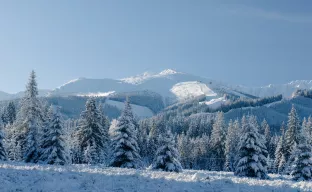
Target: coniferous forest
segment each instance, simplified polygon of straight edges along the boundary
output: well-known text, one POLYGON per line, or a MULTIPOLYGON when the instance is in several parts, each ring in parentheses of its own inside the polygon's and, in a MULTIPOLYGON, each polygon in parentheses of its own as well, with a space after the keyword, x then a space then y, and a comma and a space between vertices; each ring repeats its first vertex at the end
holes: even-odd
MULTIPOLYGON (((240 119, 225 120, 223 110, 216 111, 210 115, 198 115, 191 118, 181 115, 176 115, 160 112, 153 117, 139 120, 133 113, 129 98, 125 101, 123 110, 118 120, 112 121, 105 115, 102 105, 98 104, 95 98, 91 97, 86 101, 85 108, 78 119, 64 119, 60 111, 61 106, 47 105, 44 98, 38 97, 38 89, 35 72, 32 70, 27 84, 24 97, 19 102, 18 107, 10 101, 1 116, 2 126, 0 137, 0 159, 4 161, 13 161, 29 163, 57 165, 80 164, 100 165, 112 167, 161 170, 171 172, 181 172, 185 169, 234 172, 235 176, 263 179, 270 179, 269 172, 284 175, 289 175, 296 181, 312 180, 312 116, 301 119, 298 115, 297 110, 294 105, 289 113, 287 122, 280 122, 280 128, 277 132, 271 128, 265 119, 259 119, 252 114, 246 114, 240 119)), ((306 92, 297 92, 297 94, 309 94, 306 92)))

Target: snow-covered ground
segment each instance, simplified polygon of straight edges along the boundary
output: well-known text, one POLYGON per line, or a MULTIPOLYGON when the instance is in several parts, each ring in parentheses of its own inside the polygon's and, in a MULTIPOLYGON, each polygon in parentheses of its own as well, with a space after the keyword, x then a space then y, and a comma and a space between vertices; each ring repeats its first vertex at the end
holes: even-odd
POLYGON ((191 81, 187 82, 184 82, 178 83, 173 86, 170 91, 180 100, 183 100, 196 97, 197 96, 203 95, 208 96, 217 96, 217 94, 210 89, 206 84, 196 81, 191 81))
POLYGON ((179 192, 256 192, 285 192, 312 191, 312 182, 293 182, 287 177, 282 179, 277 175, 270 175, 272 180, 262 180, 234 177, 232 173, 185 170, 181 173, 173 173, 145 170, 124 169, 116 168, 109 168, 98 166, 79 165, 59 166, 53 166, 5 162, 0 162, 0 191, 7 192, 12 191, 55 192, 78 192, 82 191, 93 192, 149 192, 170 192, 174 191, 179 192))
POLYGON ((226 103, 228 101, 223 97, 222 97, 215 99, 211 99, 210 101, 200 102, 206 104, 208 106, 212 109, 216 109, 220 107, 221 105, 226 103))

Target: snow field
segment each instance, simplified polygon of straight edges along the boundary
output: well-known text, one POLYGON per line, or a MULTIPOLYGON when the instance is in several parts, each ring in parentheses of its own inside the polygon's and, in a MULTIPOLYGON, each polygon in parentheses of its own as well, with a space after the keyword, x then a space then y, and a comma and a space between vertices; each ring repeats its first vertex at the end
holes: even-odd
POLYGON ((180 192, 268 192, 284 192, 312 191, 312 182, 294 182, 288 177, 281 177, 278 175, 270 175, 271 180, 261 180, 246 178, 234 177, 233 173, 225 172, 216 172, 189 170, 185 170, 181 173, 175 173, 145 170, 126 169, 118 168, 112 168, 101 166, 79 165, 57 166, 40 165, 9 162, 0 162, 0 191, 7 192, 15 191, 30 192, 28 191, 43 192, 47 191, 56 192, 78 192, 82 191, 93 192, 151 192, 169 192, 173 191, 180 192))
POLYGON ((188 99, 191 98, 202 95, 211 96, 217 96, 217 94, 210 89, 206 84, 195 81, 190 81, 188 82, 184 82, 178 83, 173 86, 170 91, 180 100, 188 99))

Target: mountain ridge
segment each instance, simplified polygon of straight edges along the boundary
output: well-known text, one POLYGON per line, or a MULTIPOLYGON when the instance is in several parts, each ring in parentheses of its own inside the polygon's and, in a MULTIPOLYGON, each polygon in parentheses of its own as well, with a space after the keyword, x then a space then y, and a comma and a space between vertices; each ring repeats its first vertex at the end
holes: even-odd
MULTIPOLYGON (((166 69, 158 73, 148 72, 137 75, 119 79, 101 78, 94 79, 82 77, 71 80, 52 90, 45 89, 39 90, 41 96, 66 96, 70 95, 85 96, 109 95, 109 93, 120 92, 126 92, 148 90, 158 93, 165 97, 175 97, 179 100, 187 99, 191 97, 197 97, 201 90, 212 90, 212 92, 219 93, 219 97, 223 96, 222 93, 233 94, 239 96, 247 96, 244 94, 247 94, 258 97, 266 97, 281 94, 285 97, 291 97, 292 93, 299 89, 312 89, 312 80, 296 80, 283 84, 271 84, 264 86, 252 87, 241 85, 231 85, 224 82, 177 71, 172 69, 166 69), (180 87, 182 90, 176 87, 180 84, 185 87, 180 87), (179 93, 174 93, 174 90, 179 90, 179 93), (183 95, 184 90, 189 94, 183 95), (189 83, 189 87, 185 85, 189 83)), ((13 94, 0 91, 0 100, 9 100, 23 97, 23 91, 13 94)))

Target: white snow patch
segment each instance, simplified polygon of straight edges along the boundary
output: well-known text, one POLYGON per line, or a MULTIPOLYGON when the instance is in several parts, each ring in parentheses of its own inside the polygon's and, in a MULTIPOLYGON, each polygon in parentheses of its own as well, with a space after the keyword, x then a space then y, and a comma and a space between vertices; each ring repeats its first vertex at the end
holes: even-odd
POLYGON ((219 97, 221 98, 213 99, 209 100, 211 101, 201 102, 204 103, 210 107, 211 109, 215 109, 220 107, 221 105, 226 103, 228 101, 223 97, 219 97))
POLYGON ((147 170, 124 169, 120 168, 112 168, 99 165, 98 166, 82 165, 54 166, 19 163, 7 162, 0 162, 0 181, 1 179, 0 191, 21 191, 25 192, 36 191, 48 191, 55 192, 59 191, 74 192, 90 191, 95 192, 104 192, 113 191, 126 192, 139 191, 137 192, 149 191, 154 192, 159 191, 164 192, 179 191, 197 192, 218 191, 222 192, 245 191, 255 191, 260 192, 275 191, 282 192, 305 191, 312 191, 312 182, 294 182, 288 176, 282 177, 278 175, 270 175, 271 180, 261 180, 249 178, 242 178, 233 176, 233 173, 225 172, 216 172, 189 170, 185 170, 181 173, 175 173, 147 170))
POLYGON ((78 79, 74 79, 69 81, 58 87, 56 88, 58 89, 69 84, 74 83, 81 80, 86 79, 84 78, 76 78, 78 79))
POLYGON ((177 74, 183 74, 181 73, 171 69, 166 69, 157 74, 155 74, 148 72, 144 72, 143 74, 126 78, 120 79, 122 81, 131 84, 137 85, 142 83, 146 80, 156 78, 172 75, 177 74))
POLYGON ((196 97, 201 95, 210 96, 217 96, 217 94, 210 89, 206 84, 196 81, 191 81, 187 82, 183 82, 176 84, 172 87, 170 91, 178 98, 181 100, 183 100, 196 97))
POLYGON ((77 96, 81 96, 94 97, 105 97, 110 95, 116 92, 114 91, 110 91, 108 92, 104 92, 90 93, 81 94, 77 94, 77 96))

